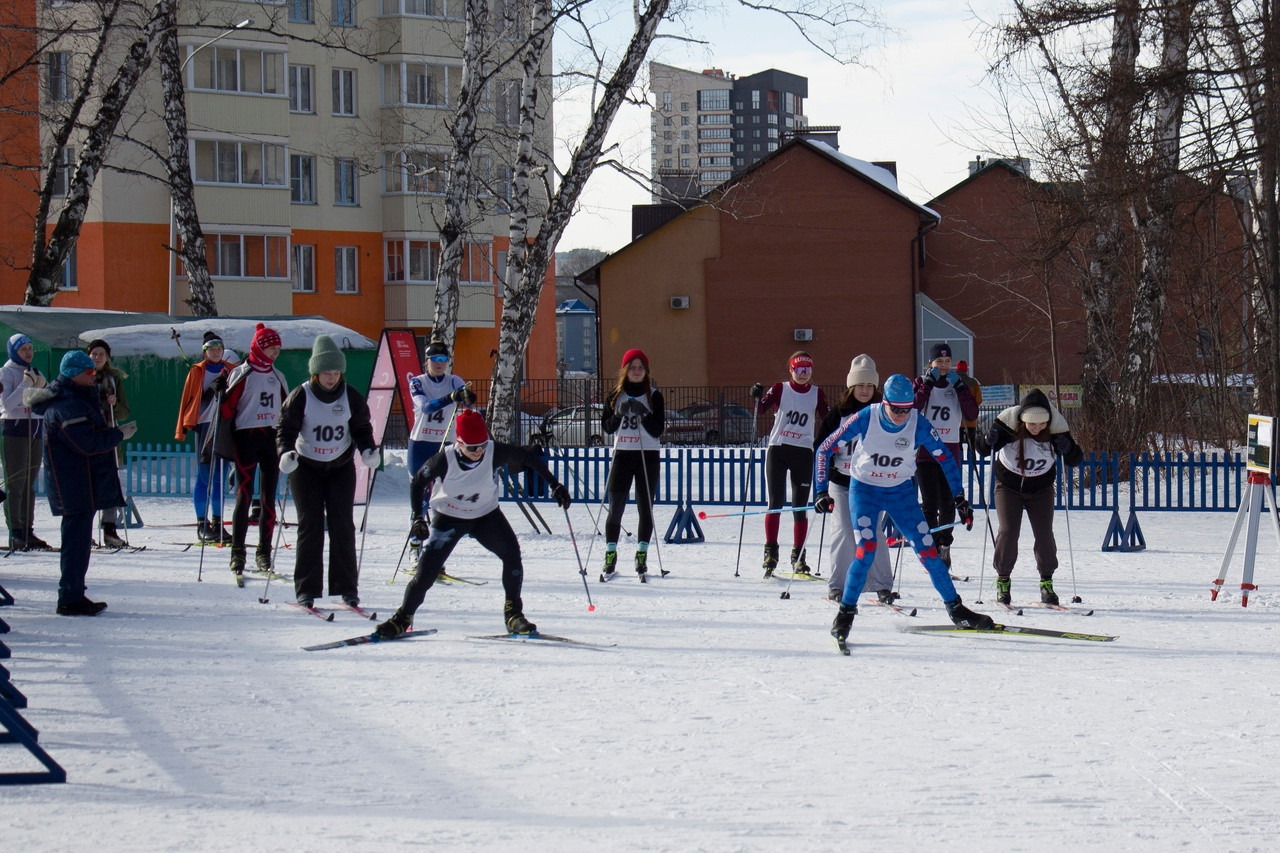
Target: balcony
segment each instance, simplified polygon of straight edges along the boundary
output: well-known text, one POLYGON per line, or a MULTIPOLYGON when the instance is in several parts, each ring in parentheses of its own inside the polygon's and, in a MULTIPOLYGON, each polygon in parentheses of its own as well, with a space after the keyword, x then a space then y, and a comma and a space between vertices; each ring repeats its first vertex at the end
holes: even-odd
MULTIPOLYGON (((384 284, 385 323, 390 327, 411 327, 432 326, 434 322, 436 289, 434 285, 396 282, 384 284)), ((468 328, 494 328, 497 314, 495 291, 492 284, 464 284, 460 284, 460 298, 458 326, 468 328)))

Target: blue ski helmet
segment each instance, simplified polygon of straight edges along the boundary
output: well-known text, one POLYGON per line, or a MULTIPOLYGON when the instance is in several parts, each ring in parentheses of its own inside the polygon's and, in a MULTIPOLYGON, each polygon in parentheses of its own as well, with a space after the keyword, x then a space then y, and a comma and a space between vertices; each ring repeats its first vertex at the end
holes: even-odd
POLYGON ((910 406, 914 404, 915 395, 911 380, 901 374, 894 374, 884 383, 883 398, 889 404, 900 406, 910 406))

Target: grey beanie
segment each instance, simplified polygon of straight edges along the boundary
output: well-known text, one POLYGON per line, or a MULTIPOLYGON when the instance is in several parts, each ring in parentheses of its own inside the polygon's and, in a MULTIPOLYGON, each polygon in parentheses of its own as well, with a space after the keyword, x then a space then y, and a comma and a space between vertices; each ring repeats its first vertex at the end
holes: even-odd
POLYGON ((317 336, 313 344, 312 353, 308 363, 309 373, 313 375, 328 371, 336 371, 346 372, 346 360, 344 355, 330 336, 322 334, 317 336))
POLYGON ((875 362, 867 354, 860 354, 853 359, 846 380, 846 387, 852 387, 859 384, 870 384, 878 386, 879 378, 875 362))

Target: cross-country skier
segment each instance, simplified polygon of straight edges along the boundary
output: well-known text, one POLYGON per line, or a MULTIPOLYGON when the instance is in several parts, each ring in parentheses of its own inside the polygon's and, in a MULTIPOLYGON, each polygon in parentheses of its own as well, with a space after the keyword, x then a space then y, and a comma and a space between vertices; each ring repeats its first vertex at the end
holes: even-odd
MULTIPOLYGON (((835 602, 842 598, 848 568, 854 559, 857 543, 851 517, 848 512, 848 493, 854 441, 838 444, 829 467, 829 492, 836 502, 830 548, 833 569, 828 580, 828 597, 835 602)), ((823 419, 816 434, 815 447, 820 446, 829 435, 837 430, 845 419, 868 406, 880 402, 882 397, 878 388, 879 378, 875 363, 867 354, 861 354, 852 360, 846 383, 847 390, 836 406, 823 419)), ((869 588, 874 590, 882 603, 889 604, 899 596, 893 590, 894 577, 887 549, 877 549, 867 580, 869 588)))
MULTIPOLYGON (((924 374, 913 382, 915 407, 925 416, 958 465, 962 462, 963 421, 977 419, 979 411, 968 385, 952 366, 952 349, 948 343, 938 343, 931 348, 929 365, 924 374)), ((917 477, 924 517, 931 528, 952 523, 957 515, 953 499, 954 490, 944 474, 941 465, 922 447, 917 454, 917 477)), ((950 569, 951 563, 950 547, 953 539, 951 530, 946 528, 935 535, 940 558, 950 569)))
POLYGON ((756 400, 757 415, 777 408, 766 451, 765 474, 769 513, 764 516, 765 540, 763 566, 766 578, 770 577, 778 565, 779 549, 780 510, 786 498, 785 490, 789 479, 793 512, 793 545, 791 561, 793 573, 809 574, 804 547, 808 526, 807 513, 802 508, 808 505, 813 469, 813 449, 815 429, 828 412, 828 406, 822 389, 811 384, 814 359, 807 353, 799 350, 789 358, 790 381, 775 383, 766 391, 761 383, 755 383, 749 391, 756 400))
POLYGON ((203 359, 190 367, 184 382, 175 434, 175 440, 185 441, 188 431, 194 431, 197 456, 197 471, 193 489, 193 505, 197 521, 197 538, 201 541, 211 541, 217 544, 231 544, 223 526, 223 492, 225 481, 222 462, 210 451, 206 452, 207 436, 212 424, 217 401, 213 383, 219 375, 231 369, 224 359, 226 352, 223 341, 217 332, 205 331, 202 342, 203 359))
POLYGON ((984 450, 994 454, 995 506, 999 524, 993 559, 996 575, 997 601, 1003 604, 1011 603, 1011 574, 1017 559, 1021 523, 1024 510, 1030 522, 1034 538, 1034 553, 1040 580, 1042 603, 1058 605, 1059 599, 1053 588, 1052 579, 1058 564, 1056 542, 1053 531, 1055 467, 1058 456, 1069 466, 1081 464, 1083 453, 1070 434, 1066 420, 1050 403, 1043 391, 1033 388, 1019 404, 1003 409, 988 433, 984 450))
POLYGON ((283 374, 273 365, 281 350, 281 339, 277 332, 258 322, 251 344, 248 357, 231 371, 218 374, 212 386, 221 396, 217 433, 214 437, 214 449, 222 458, 234 461, 236 468, 236 501, 234 506, 230 566, 234 574, 242 574, 245 566, 247 530, 256 474, 262 503, 256 559, 257 569, 265 571, 271 570, 272 540, 276 522, 276 496, 279 473, 275 425, 281 405, 289 390, 283 374))
POLYGON ((960 472, 954 458, 915 407, 915 396, 910 379, 898 373, 885 381, 883 402, 866 407, 850 418, 824 441, 816 453, 815 479, 817 491, 815 507, 818 512, 833 512, 835 503, 828 491, 830 459, 840 443, 856 440, 850 472, 849 506, 859 543, 854 560, 849 569, 842 599, 830 633, 842 644, 847 637, 857 610, 856 604, 877 549, 876 515, 885 510, 910 542, 944 602, 951 621, 963 627, 986 629, 995 625, 991 618, 965 607, 950 578, 948 568, 939 557, 936 542, 923 515, 911 477, 916 471, 916 448, 924 448, 938 462, 952 491, 957 512, 967 528, 972 528, 973 511, 963 492, 960 472))
POLYGON ((606 579, 616 572, 617 546, 623 513, 634 483, 637 502, 638 521, 635 569, 643 582, 647 569, 647 552, 653 529, 653 503, 657 493, 660 469, 660 439, 665 427, 664 397, 653 385, 647 355, 641 349, 630 349, 624 354, 615 387, 605 400, 602 416, 602 431, 614 434, 614 450, 606 489, 610 507, 605 522, 606 547, 603 574, 606 579))
POLYGON ((498 468, 514 466, 539 473, 551 487, 551 494, 560 507, 567 509, 571 502, 568 490, 554 478, 542 457, 522 447, 491 440, 481 414, 467 408, 455 420, 456 443, 438 452, 411 479, 411 507, 420 507, 428 483, 434 483, 430 499, 432 522, 429 529, 421 514, 413 522, 414 533, 426 538, 417 563, 417 572, 407 586, 400 608, 376 629, 382 638, 394 638, 410 629, 415 614, 459 541, 467 534, 501 559, 505 599, 504 614, 507 631, 513 634, 531 634, 537 627, 524 616, 522 599, 523 567, 518 539, 499 507, 498 468))
MULTIPOLYGON (((450 372, 452 361, 448 346, 441 339, 433 338, 427 347, 425 372, 410 379, 409 386, 415 414, 414 425, 409 437, 407 460, 409 472, 416 472, 446 444, 453 440, 452 423, 457 404, 472 405, 476 400, 476 394, 466 387, 464 380, 450 372)), ((412 534, 409 543, 416 557, 422 540, 412 534)), ((416 506, 411 509, 411 519, 424 515, 425 507, 416 506)))
POLYGON ((323 334, 316 337, 308 365, 310 380, 292 391, 281 408, 276 437, 280 471, 288 475, 298 521, 294 577, 297 602, 308 609, 323 592, 324 570, 323 548, 326 526, 329 534, 328 586, 330 595, 340 596, 348 606, 359 606, 355 527, 353 517, 356 474, 354 459, 357 451, 365 467, 374 468, 380 461, 365 397, 345 382, 346 358, 331 337, 323 334))

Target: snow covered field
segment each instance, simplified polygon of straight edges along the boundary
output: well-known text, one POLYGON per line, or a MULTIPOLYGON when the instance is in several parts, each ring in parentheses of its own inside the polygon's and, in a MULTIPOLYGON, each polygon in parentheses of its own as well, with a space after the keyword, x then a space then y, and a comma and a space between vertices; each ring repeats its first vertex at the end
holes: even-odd
MULTIPOLYGON (((979 592, 980 534, 958 533, 954 558, 963 596, 1002 621, 1119 635, 1114 643, 907 634, 903 626, 947 621, 922 568, 904 558, 903 601, 921 609, 914 620, 868 604, 854 623, 852 657, 840 657, 827 633, 834 612, 822 584, 797 581, 784 601, 781 582, 759 579, 760 518, 748 518, 741 578, 733 578, 738 519, 704 521, 707 544, 661 546, 669 577, 640 586, 630 572, 607 586, 595 581, 603 549, 598 539, 589 565, 595 612, 589 612, 562 511, 540 505, 557 536, 535 536, 514 505, 505 509, 525 547, 525 611, 545 632, 618 645, 609 651, 467 639, 502 631, 499 564, 468 539, 456 552, 449 571, 489 585, 434 587, 416 624, 440 629, 436 637, 312 653, 301 646, 368 632, 374 625, 344 611, 329 625, 287 606, 292 585, 273 581, 264 606, 262 579, 234 588, 223 551, 209 549, 197 584, 198 551, 180 552, 191 510, 186 500, 142 500, 147 527, 129 532, 144 553, 93 555, 88 593, 111 607, 97 619, 55 617, 57 555, 20 553, 0 561, 0 581, 18 600, 0 613, 12 628, 8 666, 42 744, 68 771, 69 784, 0 788, 0 843, 5 851, 264 850, 634 850, 707 851, 990 850, 1264 851, 1280 845, 1280 598, 1274 533, 1262 527, 1256 591, 1246 611, 1239 607, 1240 557, 1228 576, 1226 600, 1209 602, 1232 514, 1147 513, 1140 516, 1149 549, 1139 554, 1101 553, 1106 513, 1072 513, 1077 586, 1093 617, 1029 609, 1019 618, 992 608, 991 571, 979 592)), ((408 481, 401 466, 379 477, 361 572, 364 604, 385 616, 399 603, 404 583, 388 584, 404 541, 408 481)), ((1015 603, 1038 596, 1026 539, 1014 581, 1015 603)), ((19 745, 2 745, 0 770, 40 770, 19 745)), ((577 504, 570 513, 585 558, 594 508, 577 504)), ((1073 593, 1064 522, 1059 513, 1060 593, 1073 593)), ((35 531, 55 541, 58 529, 41 502, 35 531)), ((280 550, 280 569, 292 573, 292 552, 280 550)), ((661 507, 660 531, 673 510, 661 507)))

